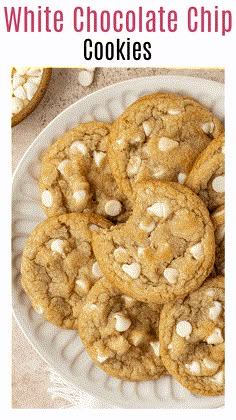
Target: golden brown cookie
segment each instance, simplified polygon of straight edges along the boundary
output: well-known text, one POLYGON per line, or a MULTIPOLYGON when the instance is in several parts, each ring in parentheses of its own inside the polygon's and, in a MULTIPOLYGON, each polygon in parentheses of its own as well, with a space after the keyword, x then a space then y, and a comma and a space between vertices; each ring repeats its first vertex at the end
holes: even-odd
POLYGON ((122 191, 133 201, 133 187, 137 182, 150 179, 157 180, 177 181, 182 184, 190 171, 193 163, 198 156, 210 143, 214 138, 218 137, 223 130, 222 124, 208 109, 192 98, 168 93, 155 93, 141 98, 128 107, 114 123, 110 135, 109 160, 113 174, 122 191))
POLYGON ((30 299, 36 312, 43 314, 44 318, 57 326, 68 329, 76 329, 77 325, 79 312, 87 294, 91 287, 102 274, 94 255, 91 246, 92 231, 102 228, 108 228, 112 223, 97 215, 89 214, 75 214, 71 213, 49 218, 36 227, 28 239, 24 248, 21 267, 22 279, 22 285, 26 293, 30 299))
POLYGON ((224 278, 221 276, 207 280, 199 289, 188 296, 173 303, 169 303, 165 305, 161 313, 159 333, 160 335, 160 348, 162 360, 168 371, 172 375, 185 387, 195 393, 203 395, 221 395, 224 391, 224 278))
POLYGON ((160 311, 162 307, 161 305, 142 303, 127 296, 111 286, 105 279, 102 279, 91 289, 87 297, 86 302, 83 307, 79 319, 79 334, 86 349, 96 365, 111 375, 124 380, 133 381, 149 380, 158 378, 162 375, 166 373, 165 369, 160 358, 160 349, 158 333, 160 311))
POLYGON ((195 162, 186 180, 185 185, 192 189, 205 203, 209 209, 211 211, 224 204, 225 194, 225 186, 224 143, 225 138, 223 133, 218 138, 214 139, 204 151, 200 155, 195 162))
POLYGON ((96 213, 116 222, 122 222, 126 220, 131 209, 127 199, 119 190, 111 172, 107 156, 107 143, 111 125, 108 123, 92 121, 92 122, 80 124, 77 128, 72 129, 67 132, 48 148, 42 160, 41 171, 39 181, 39 185, 41 193, 41 200, 44 211, 49 216, 71 212, 96 213))
POLYGON ((133 214, 124 225, 120 225, 93 233, 93 249, 100 266, 105 275, 110 282, 124 293, 144 302, 163 303, 176 299, 199 287, 210 273, 213 267, 215 256, 215 243, 213 226, 207 209, 202 200, 189 189, 177 183, 158 181, 146 181, 136 185, 134 190, 135 196, 133 214))

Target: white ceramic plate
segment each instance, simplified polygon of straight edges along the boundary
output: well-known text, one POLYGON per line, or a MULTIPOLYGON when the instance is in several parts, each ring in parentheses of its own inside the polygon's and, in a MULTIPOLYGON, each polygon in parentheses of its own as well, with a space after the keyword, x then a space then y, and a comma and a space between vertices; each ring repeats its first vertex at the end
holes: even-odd
POLYGON ((13 185, 13 307, 15 316, 22 330, 28 339, 41 356, 60 374, 69 382, 95 397, 119 407, 136 408, 203 408, 218 407, 224 404, 224 397, 205 397, 194 395, 185 389, 169 376, 164 377, 158 380, 138 383, 126 382, 112 378, 94 365, 84 349, 76 332, 61 330, 46 321, 32 309, 30 302, 22 289, 20 281, 20 264, 24 242, 34 227, 45 218, 40 206, 40 199, 37 183, 41 154, 59 136, 69 129, 81 122, 97 120, 112 122, 128 105, 144 94, 160 91, 167 91, 191 96, 197 99, 223 120, 224 116, 224 88, 223 84, 198 78, 175 76, 154 76, 129 80, 110 86, 81 99, 57 116, 41 133, 32 144, 17 167, 14 177, 13 185))

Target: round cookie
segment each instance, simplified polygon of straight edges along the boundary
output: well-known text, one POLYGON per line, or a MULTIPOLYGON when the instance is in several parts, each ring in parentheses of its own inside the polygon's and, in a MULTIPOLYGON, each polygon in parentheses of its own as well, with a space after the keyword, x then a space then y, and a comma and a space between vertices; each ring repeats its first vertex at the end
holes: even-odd
POLYGON ((213 279, 207 280, 199 289, 188 296, 173 303, 165 304, 161 313, 159 330, 160 338, 160 348, 162 360, 168 371, 172 375, 185 387, 195 393, 203 395, 221 395, 224 391, 224 278, 220 276, 213 279))
POLYGON ((142 97, 127 108, 115 122, 110 133, 109 160, 113 174, 122 191, 133 201, 133 186, 138 182, 150 179, 161 179, 167 181, 177 181, 182 184, 190 171, 193 163, 197 157, 207 146, 215 138, 223 131, 223 125, 210 111, 194 99, 169 93, 157 93, 142 97))
POLYGON ((185 185, 192 189, 205 203, 209 209, 211 211, 224 204, 225 194, 225 188, 224 183, 225 179, 224 150, 224 142, 225 138, 223 133, 218 138, 213 140, 205 150, 200 155, 195 162, 186 180, 185 185))
POLYGON ((72 129, 67 132, 48 148, 42 160, 41 171, 39 181, 39 186, 41 193, 41 200, 44 211, 49 216, 73 212, 96 213, 108 218, 113 221, 124 222, 127 218, 131 209, 127 199, 119 190, 110 169, 107 156, 107 149, 108 137, 111 125, 107 123, 92 121, 94 122, 82 123, 76 128, 72 129))
POLYGON ((215 269, 217 274, 224 274, 225 272, 225 209, 223 204, 222 206, 218 207, 211 215, 211 217, 215 231, 216 252, 215 255, 215 269))
POLYGON ((91 214, 78 214, 72 213, 53 217, 47 219, 36 227, 26 242, 23 253, 21 268, 22 278, 21 282, 24 289, 31 301, 35 311, 43 315, 45 319, 60 327, 68 329, 76 329, 77 325, 79 312, 87 294, 91 287, 102 274, 94 255, 91 246, 92 231, 111 226, 110 222, 100 216, 91 214))
POLYGON ((124 380, 135 381, 148 380, 155 379, 166 373, 165 369, 160 358, 160 348, 158 334, 160 312, 162 307, 161 305, 141 303, 123 294, 114 288, 104 279, 98 281, 88 294, 85 305, 83 307, 79 319, 79 334, 86 349, 96 365, 111 375, 124 380))
POLYGON ((215 251, 214 229, 207 209, 202 201, 189 189, 177 183, 158 181, 147 181, 135 185, 135 203, 132 215, 125 224, 112 227, 109 231, 105 230, 98 232, 93 232, 93 249, 99 264, 104 274, 110 282, 124 293, 144 302, 163 303, 176 299, 199 287, 210 273, 214 265, 215 251))

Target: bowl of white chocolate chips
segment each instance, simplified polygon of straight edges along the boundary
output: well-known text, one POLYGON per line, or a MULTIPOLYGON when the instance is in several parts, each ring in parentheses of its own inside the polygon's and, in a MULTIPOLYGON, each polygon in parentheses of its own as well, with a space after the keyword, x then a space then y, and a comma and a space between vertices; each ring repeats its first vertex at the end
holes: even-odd
POLYGON ((47 89, 49 81, 51 76, 52 70, 51 68, 33 67, 13 67, 11 73, 12 100, 11 111, 11 125, 14 126, 19 123, 29 115, 36 107, 39 103, 47 89))

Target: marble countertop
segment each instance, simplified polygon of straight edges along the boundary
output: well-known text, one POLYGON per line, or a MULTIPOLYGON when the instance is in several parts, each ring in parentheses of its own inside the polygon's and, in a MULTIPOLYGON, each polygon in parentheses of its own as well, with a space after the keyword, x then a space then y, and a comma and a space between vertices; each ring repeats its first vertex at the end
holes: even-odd
MULTIPOLYGON (((48 123, 67 107, 83 97, 99 89, 117 82, 143 76, 162 75, 181 75, 199 77, 224 83, 224 69, 208 68, 185 69, 183 68, 150 68, 96 68, 94 80, 90 86, 86 87, 81 86, 78 82, 78 74, 79 70, 76 68, 54 68, 48 88, 44 97, 36 109, 23 121, 12 129, 12 166, 14 170, 25 152, 31 143, 48 123)), ((31 346, 23 334, 13 318, 12 329, 12 408, 59 408, 67 406, 65 401, 59 398, 53 399, 47 390, 51 385, 48 370, 48 366, 31 346)))

